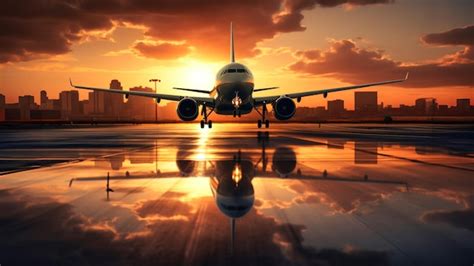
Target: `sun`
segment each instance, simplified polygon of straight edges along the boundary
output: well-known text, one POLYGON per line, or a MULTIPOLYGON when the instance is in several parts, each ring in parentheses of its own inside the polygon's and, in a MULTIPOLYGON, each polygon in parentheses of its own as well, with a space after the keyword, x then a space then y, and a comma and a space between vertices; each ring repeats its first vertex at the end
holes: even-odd
POLYGON ((191 88, 205 90, 211 90, 214 85, 216 72, 219 70, 219 65, 214 63, 208 63, 197 61, 190 61, 185 62, 186 66, 179 72, 183 74, 182 79, 182 84, 188 88, 191 88))

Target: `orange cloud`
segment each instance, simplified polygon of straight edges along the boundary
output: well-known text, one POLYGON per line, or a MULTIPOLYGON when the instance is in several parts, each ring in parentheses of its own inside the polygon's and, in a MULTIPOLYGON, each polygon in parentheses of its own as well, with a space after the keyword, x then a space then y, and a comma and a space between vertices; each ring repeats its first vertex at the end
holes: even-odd
POLYGON ((427 43, 462 44, 467 46, 461 51, 444 57, 432 62, 416 64, 396 61, 392 59, 381 50, 370 50, 357 47, 356 43, 351 40, 332 41, 331 46, 326 52, 318 49, 313 49, 295 52, 297 60, 288 67, 295 72, 313 75, 323 75, 332 77, 348 83, 362 83, 375 79, 390 79, 401 77, 407 72, 412 73, 409 82, 394 84, 398 86, 417 88, 451 86, 463 86, 472 87, 474 83, 473 72, 474 74, 474 52, 466 33, 472 31, 471 27, 456 29, 456 34, 448 34, 428 35, 422 38, 427 43), (460 41, 455 41, 457 36, 460 41))
POLYGON ((168 42, 185 42, 188 46, 179 47, 168 44, 151 46, 142 44, 134 48, 146 55, 170 58, 174 56, 182 56, 189 47, 194 47, 199 55, 208 58, 227 58, 229 22, 234 21, 236 25, 237 53, 239 57, 255 56, 259 52, 255 47, 258 42, 272 38, 278 33, 285 32, 300 31, 306 29, 300 24, 303 18, 302 11, 314 8, 316 5, 326 7, 344 4, 361 5, 390 2, 386 0, 341 0, 335 1, 319 0, 313 1, 291 0, 253 0, 231 1, 224 4, 220 1, 206 1, 188 0, 166 1, 116 0, 99 1, 91 0, 78 1, 72 0, 40 0, 36 1, 19 0, 2 3, 0 9, 0 63, 25 61, 69 52, 72 44, 98 32, 110 32, 117 25, 131 25, 144 27, 146 38, 168 42), (166 56, 167 51, 171 54, 166 56))
POLYGON ((183 44, 163 43, 153 43, 137 42, 133 47, 136 52, 142 56, 152 58, 165 60, 167 59, 171 59, 183 57, 189 53, 190 49, 187 45, 183 44))

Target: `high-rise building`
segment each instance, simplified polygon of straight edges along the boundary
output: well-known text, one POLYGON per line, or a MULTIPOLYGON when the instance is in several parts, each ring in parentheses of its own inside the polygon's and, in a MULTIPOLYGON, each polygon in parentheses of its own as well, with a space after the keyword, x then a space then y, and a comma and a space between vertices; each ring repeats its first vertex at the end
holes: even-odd
POLYGON ((5 98, 6 97, 2 94, 0 94, 0 108, 4 108, 6 103, 5 98))
POLYGON ((355 95, 355 111, 358 112, 369 113, 373 113, 377 112, 378 108, 377 101, 377 94, 376 90, 371 92, 355 92, 354 97, 355 95))
POLYGON ((469 98, 465 98, 463 99, 457 99, 456 102, 456 110, 459 112, 465 113, 470 111, 470 100, 469 98))
POLYGON ((63 118, 67 118, 71 115, 78 115, 79 113, 79 96, 78 91, 77 91, 71 90, 73 91, 62 91, 59 96, 61 96, 59 100, 61 104, 61 112, 63 116, 63 118))
POLYGON ((422 115, 426 115, 433 114, 437 111, 437 105, 438 105, 435 98, 420 98, 415 101, 415 110, 416 114, 422 115))
POLYGON ((88 97, 88 101, 84 103, 84 114, 91 115, 103 115, 105 112, 105 103, 104 105, 105 97, 105 92, 95 91, 91 92, 89 92, 88 97))
MULTIPOLYGON (((135 96, 130 95, 127 102, 127 109, 129 117, 133 119, 140 120, 154 120, 154 105, 155 103, 153 99, 147 97, 135 96)), ((142 87, 135 87, 130 89, 130 91, 154 92, 154 90, 150 88, 142 87)))
POLYGON ((5 96, 2 94, 0 94, 0 121, 4 121, 5 119, 5 96))
POLYGON ((327 107, 328 113, 333 115, 338 114, 342 114, 344 111, 344 101, 340 99, 335 99, 337 100, 328 101, 327 103, 327 107))
POLYGON ((30 110, 35 108, 34 96, 28 95, 24 95, 26 96, 19 96, 19 102, 18 100, 20 112, 20 119, 23 120, 30 120, 30 110))
MULTIPOLYGON (((105 113, 110 116, 111 116, 115 119, 119 119, 122 113, 123 105, 124 104, 123 99, 123 94, 108 93, 104 95, 105 97, 105 113)), ((112 80, 110 83, 110 89, 113 90, 123 90, 121 83, 117 80, 112 80)))
POLYGON ((40 93, 40 105, 43 106, 47 104, 48 100, 47 92, 44 90, 43 89, 40 93))

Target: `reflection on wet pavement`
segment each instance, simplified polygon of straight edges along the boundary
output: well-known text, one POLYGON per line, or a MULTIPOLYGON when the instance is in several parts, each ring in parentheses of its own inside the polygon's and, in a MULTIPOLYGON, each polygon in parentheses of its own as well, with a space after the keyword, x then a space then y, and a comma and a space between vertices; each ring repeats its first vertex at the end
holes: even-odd
POLYGON ((6 131, 0 141, 0 168, 3 173, 0 180, 0 263, 5 265, 16 264, 55 264, 146 265, 151 264, 252 265, 471 265, 474 261, 474 147, 472 126, 389 126, 323 125, 320 129, 310 125, 277 125, 269 131, 257 131, 250 125, 222 124, 211 130, 199 130, 193 125, 160 125, 6 131))

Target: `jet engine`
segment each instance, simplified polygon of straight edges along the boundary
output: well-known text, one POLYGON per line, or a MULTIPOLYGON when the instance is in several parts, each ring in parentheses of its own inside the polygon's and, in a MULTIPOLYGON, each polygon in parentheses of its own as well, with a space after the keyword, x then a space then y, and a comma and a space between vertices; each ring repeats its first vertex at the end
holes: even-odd
POLYGON ((180 100, 177 107, 177 113, 180 119, 184 121, 191 121, 196 119, 198 115, 198 106, 197 102, 193 99, 189 98, 185 98, 181 100, 180 100))
POLYGON ((295 113, 296 109, 296 105, 292 99, 288 97, 284 96, 283 96, 279 98, 273 103, 274 114, 275 118, 279 120, 287 120, 291 118, 295 113))

